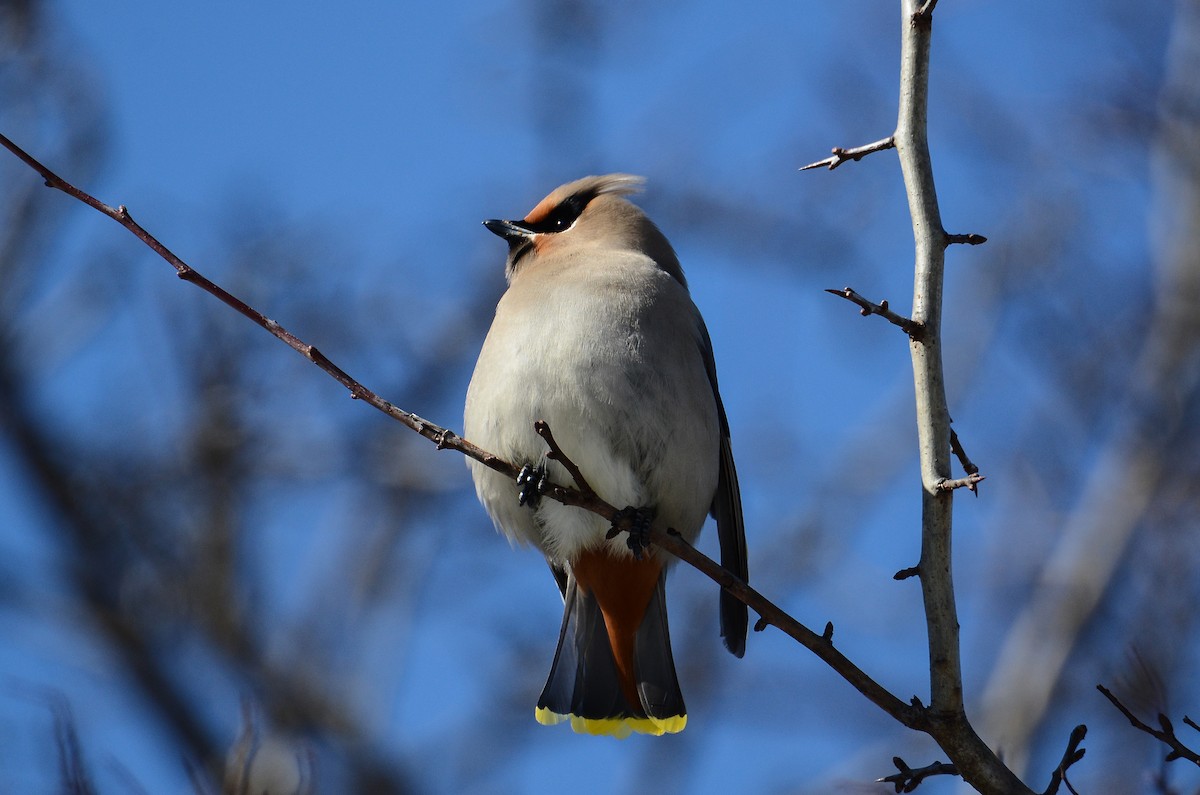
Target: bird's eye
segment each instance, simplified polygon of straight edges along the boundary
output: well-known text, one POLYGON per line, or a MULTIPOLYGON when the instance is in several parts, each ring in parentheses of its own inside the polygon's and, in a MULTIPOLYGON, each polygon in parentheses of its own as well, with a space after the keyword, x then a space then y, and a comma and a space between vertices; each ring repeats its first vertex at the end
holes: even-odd
POLYGON ((559 205, 552 214, 551 217, 556 231, 561 231, 570 227, 577 219, 584 209, 584 203, 578 196, 572 196, 559 205))
POLYGON ((534 231, 546 233, 562 232, 572 226, 586 207, 586 201, 578 196, 572 196, 563 201, 556 207, 540 222, 533 226, 534 231))

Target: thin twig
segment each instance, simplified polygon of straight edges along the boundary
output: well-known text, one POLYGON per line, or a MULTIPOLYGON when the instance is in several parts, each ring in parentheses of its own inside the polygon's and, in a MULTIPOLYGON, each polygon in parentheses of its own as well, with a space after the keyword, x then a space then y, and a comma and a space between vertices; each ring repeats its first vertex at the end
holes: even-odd
POLYGON ((895 147, 894 136, 889 136, 872 143, 848 149, 839 147, 833 147, 831 156, 804 166, 799 169, 800 171, 826 167, 831 171, 846 162, 851 161, 857 162, 867 155, 895 147))
POLYGON ((59 756, 60 775, 62 791, 74 795, 97 795, 93 777, 85 760, 73 712, 65 696, 52 691, 50 705, 54 715, 55 739, 59 756))
POLYGON ((986 477, 975 473, 961 478, 940 480, 936 485, 936 489, 940 491, 952 491, 961 488, 965 488, 973 492, 977 492, 977 486, 986 477))
POLYGON ((978 474, 979 468, 970 460, 965 451, 956 432, 952 427, 950 431, 950 438, 951 450, 958 460, 964 471, 968 474, 978 474))
POLYGON ((580 469, 562 450, 555 439, 548 423, 542 420, 534 422, 534 430, 546 443, 549 449, 545 458, 559 462, 567 471, 575 483, 578 490, 584 495, 598 498, 597 494, 587 481, 580 469))
POLYGON ((961 234, 955 234, 947 233, 945 236, 946 245, 955 244, 980 245, 987 242, 987 237, 975 233, 961 234))
POLYGON ((849 287, 840 290, 834 289, 825 289, 828 293, 842 297, 859 306, 862 316, 878 315, 904 330, 913 341, 920 341, 923 337, 925 329, 921 324, 911 319, 898 314, 891 310, 887 300, 877 304, 865 298, 849 287))
POLYGON ((910 768, 901 757, 895 756, 892 760, 899 772, 875 780, 880 783, 893 783, 896 793, 907 793, 912 792, 927 778, 940 775, 959 776, 957 768, 952 764, 936 762, 921 768, 910 768))
MULTIPOLYGON (((978 476, 979 468, 968 457, 955 430, 951 426, 950 433, 951 452, 956 456, 968 477, 960 480, 969 481, 951 487, 956 488, 964 486, 978 498, 979 494, 978 483, 985 478, 978 476)), ((942 484, 941 488, 946 488, 947 484, 942 484)))
MULTIPOLYGON (((1200 767, 1200 754, 1183 743, 1176 735, 1171 721, 1165 714, 1159 713, 1158 718, 1160 729, 1156 729, 1143 722, 1135 715, 1106 687, 1098 684, 1097 688, 1130 722, 1133 727, 1148 734, 1166 745, 1171 749, 1164 760, 1169 762, 1178 759, 1185 759, 1200 767)), ((1195 730, 1198 726, 1189 718, 1185 716, 1184 722, 1195 730)))
POLYGON ((908 728, 928 732, 926 709, 902 701, 860 669, 832 645, 832 631, 828 638, 817 634, 768 600, 764 596, 689 544, 676 534, 656 527, 651 530, 650 541, 700 571, 759 614, 760 618, 755 627, 759 631, 768 624, 773 625, 811 651, 835 671, 852 686, 895 719, 908 728))
POLYGON ((1086 750, 1079 747, 1086 735, 1087 731, 1086 726, 1081 724, 1075 727, 1070 734, 1067 746, 1059 765, 1052 774, 1050 782, 1043 795, 1055 795, 1060 785, 1066 786, 1067 790, 1073 795, 1079 795, 1067 779, 1067 770, 1084 757, 1086 750))

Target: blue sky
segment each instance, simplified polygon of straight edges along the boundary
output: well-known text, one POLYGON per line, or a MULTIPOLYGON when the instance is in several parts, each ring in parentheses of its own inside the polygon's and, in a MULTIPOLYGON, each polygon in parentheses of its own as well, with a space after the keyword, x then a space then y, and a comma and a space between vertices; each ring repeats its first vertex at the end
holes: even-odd
MULTIPOLYGON (((859 528, 818 544, 819 560, 807 565, 751 539, 763 589, 815 628, 833 619, 849 654, 903 696, 924 690, 919 594, 889 577, 915 560, 918 505, 905 339, 821 292, 847 284, 902 311, 911 296, 911 238, 898 167, 888 152, 830 173, 795 171, 836 145, 853 146, 887 135, 894 125, 899 17, 894 2, 768 2, 748 8, 715 2, 614 3, 597 12, 592 45, 575 51, 537 34, 545 7, 534 2, 105 4, 54 0, 47 21, 87 68, 86 90, 108 107, 109 157, 83 187, 107 202, 127 204, 136 219, 199 270, 219 280, 254 278, 220 259, 230 228, 253 225, 260 207, 289 224, 334 229, 345 244, 330 253, 328 277, 343 289, 401 300, 399 311, 452 318, 468 282, 502 279, 503 247, 479 226, 484 217, 519 217, 555 185, 588 173, 627 171, 649 177, 642 204, 673 241, 712 334, 751 528, 790 528, 825 501, 852 503, 859 528), (842 446, 878 435, 897 444, 879 456, 909 458, 878 484, 827 483, 842 446), (560 96, 583 98, 557 108, 563 127, 545 123, 547 108, 560 96), (719 198, 717 213, 681 199, 719 198), (801 588, 788 581, 794 569, 808 572, 801 588)), ((1134 37, 1122 38, 1109 13, 1080 15, 1074 4, 942 0, 935 29, 931 139, 946 227, 989 235, 994 255, 955 249, 949 255, 948 361, 971 374, 952 395, 954 420, 971 435, 976 462, 1002 460, 1041 397, 1011 321, 952 303, 981 297, 971 263, 1016 267, 1030 191, 1082 196, 1089 239, 1076 254, 1102 270, 1145 267, 1148 188, 1144 149, 1111 143, 1116 136, 1079 101, 1128 61, 1157 61, 1166 36, 1165 3, 1146 11, 1134 37), (971 360, 975 335, 1001 338, 982 364, 971 360)), ((777 637, 753 636, 746 661, 717 661, 718 694, 691 720, 697 738, 683 791, 831 791, 832 782, 888 773, 888 760, 912 742, 803 652, 777 637), (820 711, 808 712, 809 686, 826 698, 820 711)), ((490 582, 465 594, 454 561, 432 556, 424 593, 440 594, 438 611, 414 618, 412 643, 426 649, 389 678, 386 644, 371 646, 356 703, 405 759, 431 754, 470 717, 473 699, 520 702, 476 667, 504 637, 477 630, 481 612, 512 603, 556 628, 554 592, 533 554, 488 559, 490 582), (440 680, 468 682, 450 704, 429 702, 440 680)), ((107 734, 97 754, 121 758, 151 792, 185 791, 184 773, 139 715, 104 652, 72 640, 70 626, 48 631, 18 619, 19 641, 0 657, 0 672, 24 681, 44 663, 73 702, 85 735, 107 734)), ((535 791, 537 776, 584 774, 580 792, 635 791, 652 752, 644 740, 599 744, 547 729, 525 755, 486 779, 495 790, 535 791)), ((984 500, 959 500, 959 557, 962 605, 968 679, 983 677, 992 643, 996 576, 985 560, 1005 498, 1002 484, 984 500)), ((319 575, 338 511, 317 499, 289 511, 277 504, 262 543, 288 564, 264 575, 282 614, 319 575)), ((152 381, 134 362, 112 362, 112 344, 68 356, 58 380, 70 392, 95 394, 114 370, 152 381)), ((346 350, 354 374, 369 385, 387 382, 412 338, 389 344, 386 326, 371 341, 388 359, 346 350)), ((499 556, 504 546, 468 502, 466 468, 446 466, 457 483, 454 533, 474 534, 499 556)), ((119 258, 132 262, 137 243, 98 216, 80 223, 80 241, 108 240, 119 258)), ((9 532, 3 549, 52 571, 54 554, 32 534, 9 532)), ((139 260, 128 276, 148 292, 182 289, 166 265, 139 260)), ((461 405, 411 405, 403 394, 386 397, 451 428, 461 425, 461 405)), ((85 401, 63 407, 64 424, 104 439, 85 401)), ((146 422, 171 408, 131 402, 129 422, 146 422)), ((27 513, 19 490, 0 487, 0 500, 19 518, 27 513)), ((137 309, 121 334, 140 339, 154 331, 137 309)), ((7 698, 0 708, 31 722, 37 710, 7 698)), ((672 586, 694 595, 708 586, 679 572, 672 586)), ((449 791, 466 779, 430 776, 430 788, 449 791)), ((186 298, 214 313, 226 311, 197 291, 186 298)), ((1149 271, 1134 268, 1125 277, 1145 290, 1149 271)), ((1083 276, 1081 295, 1112 284, 1083 276)), ((0 775, 15 757, 0 752, 0 775)), ((38 156, 38 139, 18 140, 38 156)))

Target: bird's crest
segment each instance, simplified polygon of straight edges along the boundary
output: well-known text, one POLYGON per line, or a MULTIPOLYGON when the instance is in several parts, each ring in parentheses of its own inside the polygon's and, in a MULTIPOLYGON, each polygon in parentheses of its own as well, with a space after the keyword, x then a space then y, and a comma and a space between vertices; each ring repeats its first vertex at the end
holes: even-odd
POLYGON ((584 206, 597 196, 605 194, 628 195, 639 192, 646 182, 643 177, 627 174, 617 173, 605 175, 584 177, 558 187, 537 204, 524 219, 528 223, 537 223, 543 220, 561 204, 572 197, 577 197, 584 206))

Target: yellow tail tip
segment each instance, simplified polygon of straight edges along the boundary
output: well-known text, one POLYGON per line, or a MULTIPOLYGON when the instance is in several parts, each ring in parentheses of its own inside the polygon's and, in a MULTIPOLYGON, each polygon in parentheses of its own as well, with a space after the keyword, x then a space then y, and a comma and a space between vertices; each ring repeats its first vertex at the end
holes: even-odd
POLYGON ((550 726, 569 721, 573 731, 580 734, 611 736, 620 739, 624 739, 634 732, 656 736, 678 733, 685 728, 687 720, 686 714, 664 718, 639 718, 633 717, 596 719, 556 713, 539 706, 535 711, 535 717, 539 724, 550 726))

